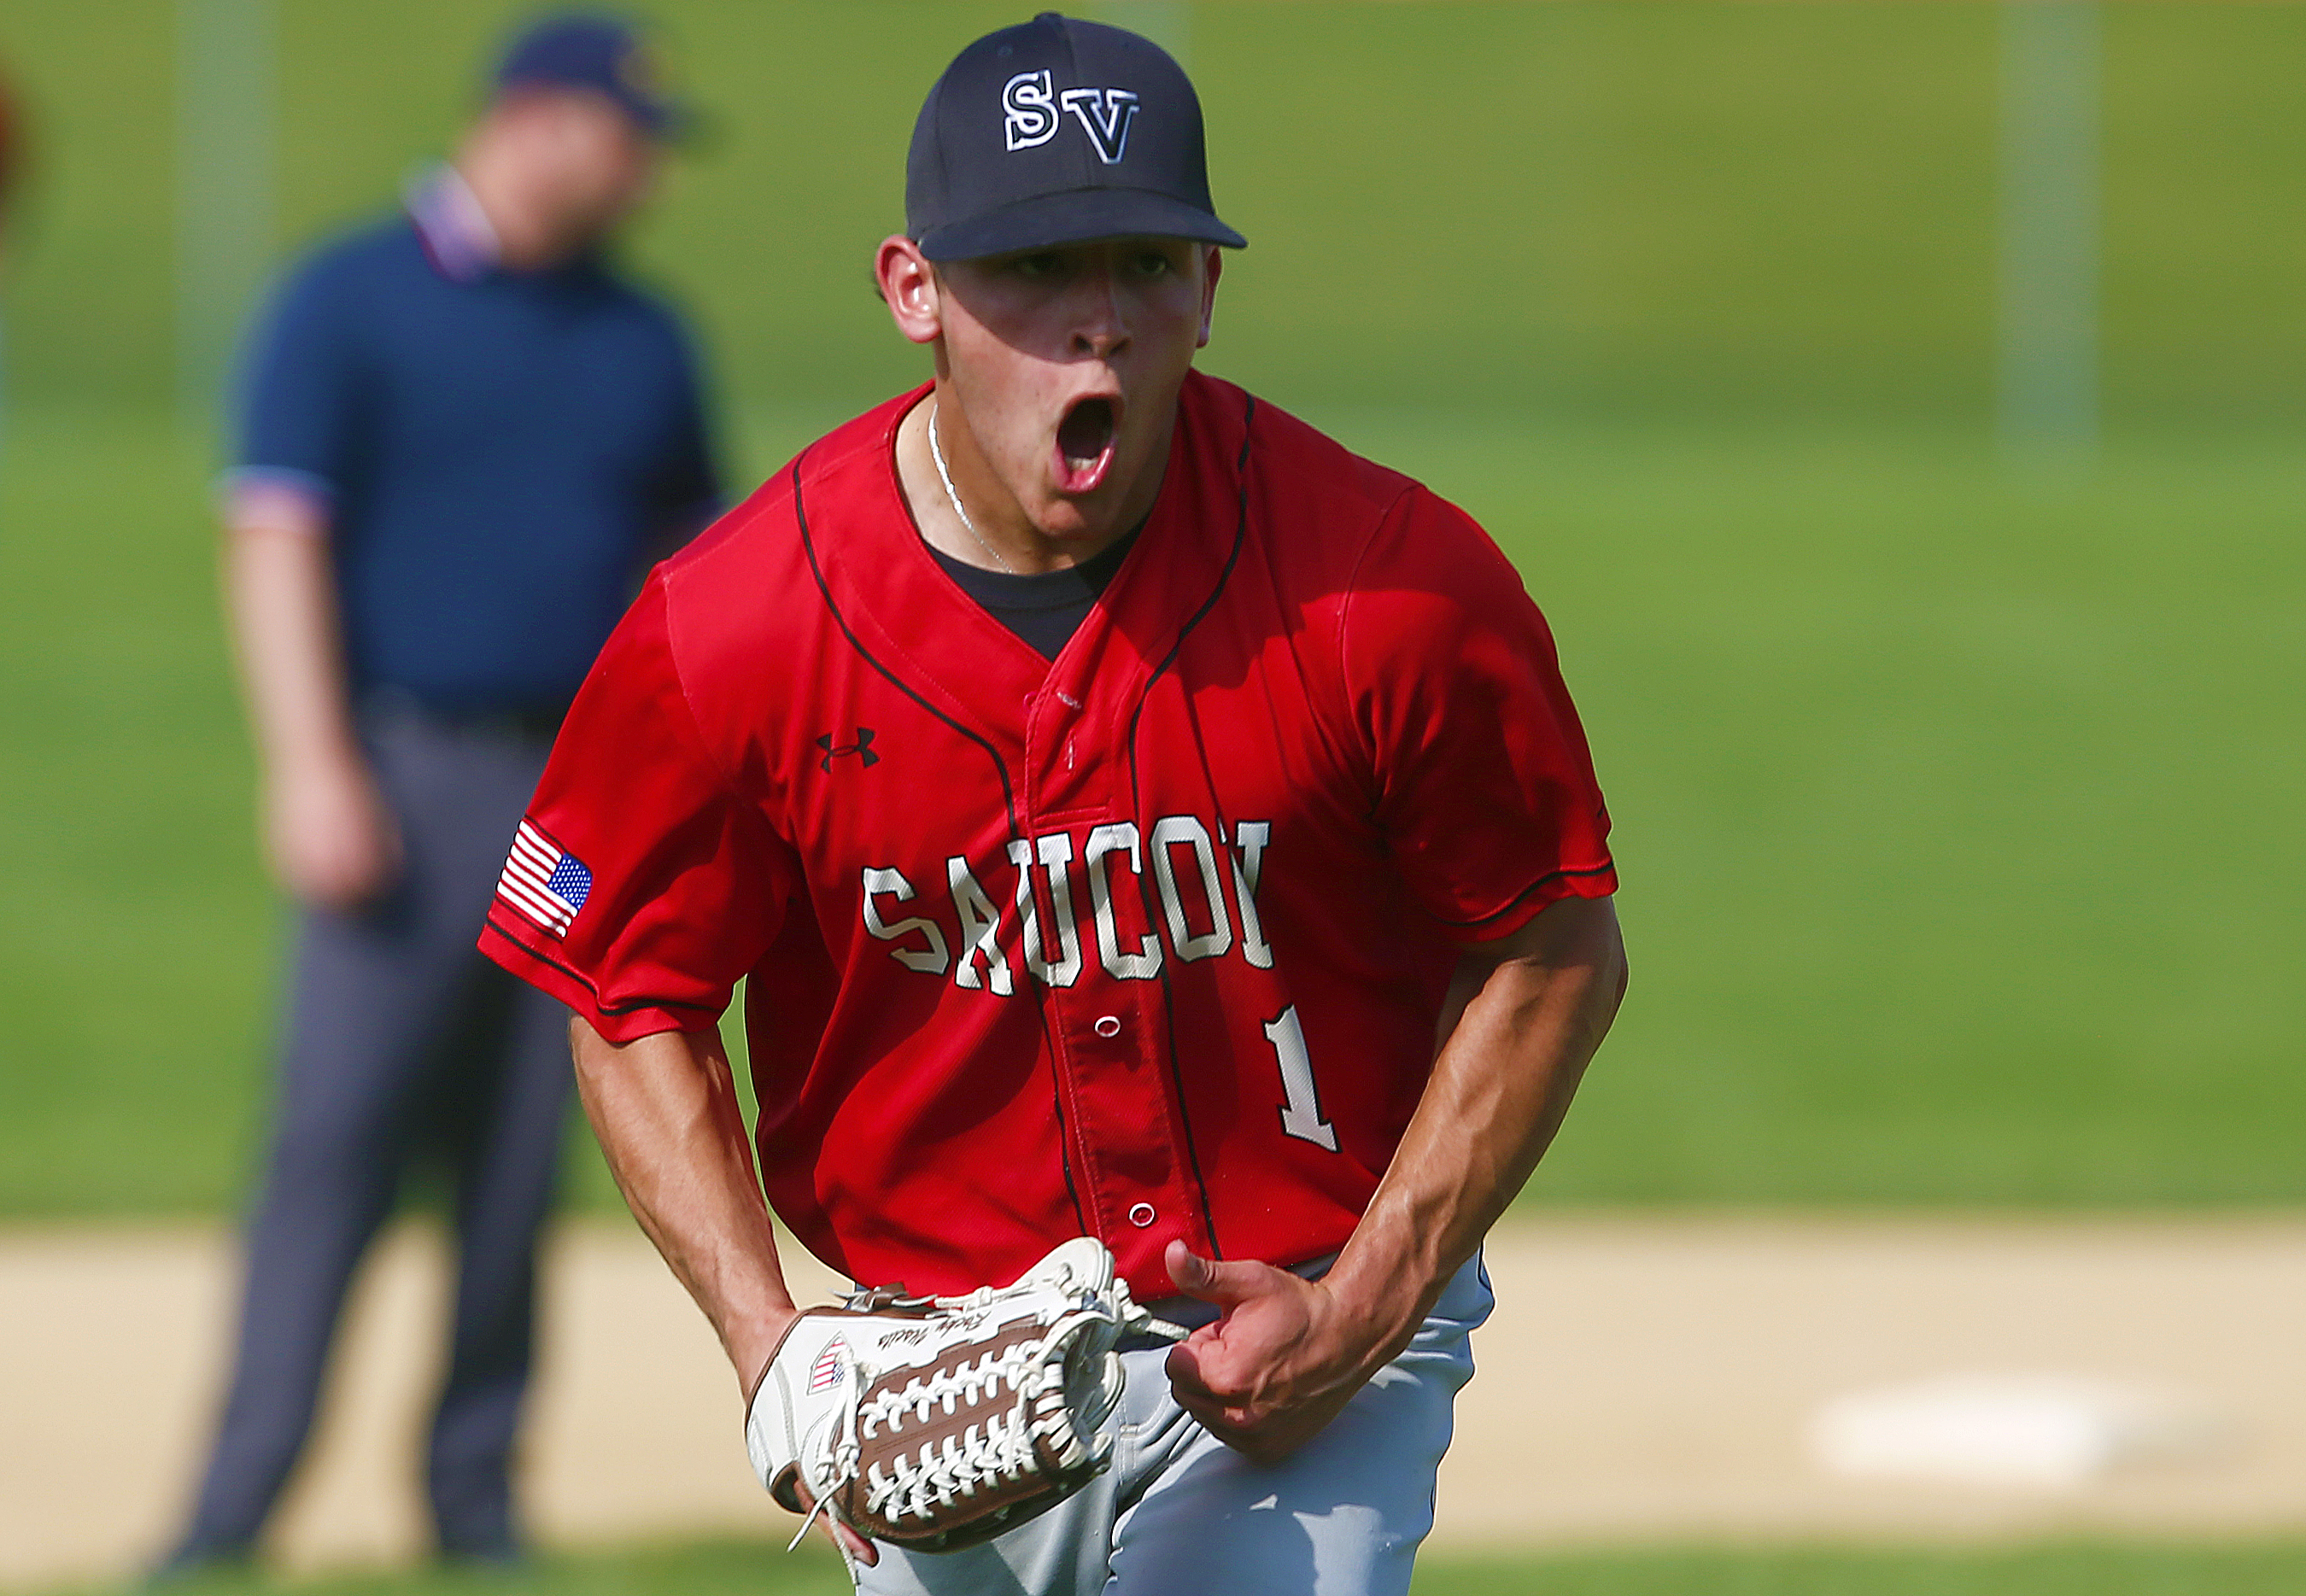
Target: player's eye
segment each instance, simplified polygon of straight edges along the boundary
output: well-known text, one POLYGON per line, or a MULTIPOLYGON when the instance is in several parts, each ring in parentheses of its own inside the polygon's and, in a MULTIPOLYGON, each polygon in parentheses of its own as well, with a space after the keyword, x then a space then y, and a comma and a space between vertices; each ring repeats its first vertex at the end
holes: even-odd
POLYGON ((1011 263, 1011 271, 1028 281, 1046 281, 1060 276, 1063 264, 1063 257, 1056 252, 1041 252, 1015 257, 1011 263))
POLYGON ((1174 263, 1166 255, 1157 251, 1149 250, 1139 252, 1135 258, 1134 266, 1139 275, 1149 278, 1160 277, 1174 269, 1174 263))

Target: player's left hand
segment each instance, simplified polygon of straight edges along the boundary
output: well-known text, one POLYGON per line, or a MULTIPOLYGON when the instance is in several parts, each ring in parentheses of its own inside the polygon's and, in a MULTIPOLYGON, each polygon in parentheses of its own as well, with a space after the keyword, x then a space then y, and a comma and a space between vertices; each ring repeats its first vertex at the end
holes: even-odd
POLYGON ((1259 1261, 1214 1261, 1199 1257, 1182 1242, 1171 1242, 1164 1262, 1181 1293, 1221 1308, 1220 1319, 1194 1331, 1169 1352, 1166 1368, 1177 1402, 1225 1443, 1258 1463, 1277 1463, 1317 1435, 1397 1350, 1395 1327, 1350 1311, 1328 1287, 1259 1261))

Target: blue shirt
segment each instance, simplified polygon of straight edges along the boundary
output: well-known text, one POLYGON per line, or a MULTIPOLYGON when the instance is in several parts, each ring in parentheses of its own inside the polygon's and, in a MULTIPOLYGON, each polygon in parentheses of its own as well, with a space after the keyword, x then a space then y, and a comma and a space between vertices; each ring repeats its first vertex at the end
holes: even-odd
POLYGON ((240 476, 297 488, 322 500, 329 524, 351 685, 357 699, 391 687, 443 713, 554 709, 572 696, 651 562, 714 513, 719 501, 694 356, 676 316, 588 259, 545 271, 510 272, 404 216, 324 247, 292 274, 256 331, 245 366, 240 476))

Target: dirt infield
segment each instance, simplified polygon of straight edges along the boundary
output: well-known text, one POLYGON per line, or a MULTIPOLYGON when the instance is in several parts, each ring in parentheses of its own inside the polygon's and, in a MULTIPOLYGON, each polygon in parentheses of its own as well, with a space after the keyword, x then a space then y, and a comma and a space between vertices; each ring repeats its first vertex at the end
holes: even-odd
MULTIPOLYGON (((2085 1529, 2152 1534, 2306 1528, 2306 1220, 1998 1222, 1584 1218, 1516 1223, 1488 1250, 1501 1306, 1475 1342, 1480 1366, 1443 1478, 1437 1544, 1536 1545, 1650 1537, 1849 1539, 2029 1535, 2085 1529), (1840 1481, 1810 1458, 1804 1429, 1821 1403, 1850 1391, 1952 1371, 2082 1374, 2179 1393, 2228 1417, 2227 1445, 2187 1462, 2122 1470, 2062 1491, 1840 1481)), ((0 1237, 0 1585, 18 1589, 125 1572, 152 1550, 177 1510, 210 1413, 232 1281, 229 1240, 216 1231, 19 1230, 0 1237)), ((591 1221, 561 1231, 549 1272, 546 1353, 528 1447, 527 1497, 539 1535, 563 1544, 777 1526, 743 1459, 733 1383, 703 1321, 630 1225, 591 1221)), ((441 1312, 440 1246, 429 1231, 398 1231, 364 1276, 319 1441, 278 1528, 282 1557, 292 1566, 400 1559, 421 1546, 413 1463, 441 1312)))

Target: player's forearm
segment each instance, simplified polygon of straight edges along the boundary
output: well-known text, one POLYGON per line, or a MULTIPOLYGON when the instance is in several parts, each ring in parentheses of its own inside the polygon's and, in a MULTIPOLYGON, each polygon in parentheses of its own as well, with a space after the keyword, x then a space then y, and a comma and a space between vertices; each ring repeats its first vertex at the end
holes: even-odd
POLYGON ((796 1310, 780 1268, 772 1222, 757 1180, 729 1063, 716 1035, 664 1032, 620 1046, 605 1041, 581 1017, 570 1023, 579 1094, 612 1174, 636 1219, 710 1320, 747 1394, 796 1310))
POLYGON ((342 659, 338 610, 324 522, 316 510, 279 499, 237 510, 225 533, 225 580, 240 669, 252 728, 267 767, 276 771, 356 756, 342 659))
POLYGON ((1627 967, 1613 907, 1605 900, 1567 900, 1550 908, 1508 944, 1505 957, 1470 955, 1460 967, 1444 1017, 1446 1036, 1421 1103, 1375 1195, 1328 1280, 1380 1336, 1388 1355, 1407 1338, 1527 1180, 1560 1125, 1586 1065, 1605 1037, 1626 988, 1627 967))

